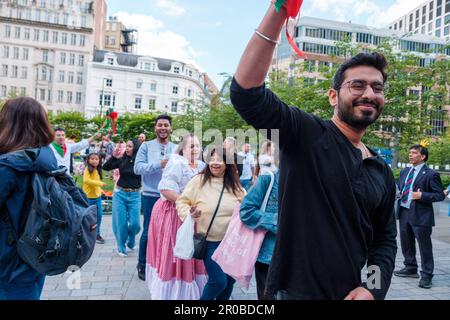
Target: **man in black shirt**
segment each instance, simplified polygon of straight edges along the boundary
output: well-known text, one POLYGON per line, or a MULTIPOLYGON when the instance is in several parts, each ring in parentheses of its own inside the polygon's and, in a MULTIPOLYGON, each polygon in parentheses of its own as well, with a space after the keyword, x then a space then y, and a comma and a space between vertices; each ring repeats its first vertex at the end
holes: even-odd
POLYGON ((277 239, 266 286, 267 293, 275 293, 278 299, 384 299, 390 285, 397 250, 394 214, 395 184, 392 172, 384 161, 361 141, 367 127, 379 117, 384 107, 384 85, 387 79, 385 58, 379 54, 360 54, 345 62, 336 73, 333 85, 328 94, 330 103, 334 110, 332 121, 325 121, 294 107, 289 107, 263 85, 270 65, 276 41, 286 18, 286 12, 284 8, 277 12, 271 7, 252 38, 243 55, 231 86, 231 99, 236 109, 247 122, 258 129, 279 129, 279 141, 281 153, 279 192, 280 204, 277 239), (367 263, 370 281, 363 283, 361 279, 361 270, 367 263))

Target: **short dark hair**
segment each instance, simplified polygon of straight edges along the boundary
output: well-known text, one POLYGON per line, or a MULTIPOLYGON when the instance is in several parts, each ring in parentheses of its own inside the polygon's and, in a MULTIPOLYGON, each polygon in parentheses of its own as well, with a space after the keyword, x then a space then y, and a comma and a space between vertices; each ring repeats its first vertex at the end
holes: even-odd
POLYGON ((171 126, 172 124, 172 119, 169 115, 165 114, 161 114, 163 115, 159 115, 155 120, 155 121, 154 125, 156 126, 158 121, 161 120, 168 120, 171 126))
POLYGON ((425 162, 428 160, 429 154, 428 149, 419 144, 415 144, 409 148, 409 150, 413 149, 418 151, 422 154, 420 155, 425 155, 424 163, 425 162))
POLYGON ((385 83, 388 77, 386 69, 387 69, 388 63, 385 57, 381 53, 373 52, 371 53, 360 53, 347 60, 340 66, 335 75, 333 79, 333 87, 335 90, 339 90, 343 83, 345 77, 344 75, 346 70, 352 68, 360 66, 370 66, 375 68, 381 72, 383 77, 383 83, 385 83))
POLYGON ((0 154, 31 148, 43 147, 48 145, 54 140, 54 134, 51 128, 46 111, 42 105, 33 98, 25 97, 21 97, 9 100, 7 100, 0 112, 0 154))
POLYGON ((54 129, 54 132, 61 131, 62 132, 66 132, 66 130, 64 128, 58 127, 54 129))

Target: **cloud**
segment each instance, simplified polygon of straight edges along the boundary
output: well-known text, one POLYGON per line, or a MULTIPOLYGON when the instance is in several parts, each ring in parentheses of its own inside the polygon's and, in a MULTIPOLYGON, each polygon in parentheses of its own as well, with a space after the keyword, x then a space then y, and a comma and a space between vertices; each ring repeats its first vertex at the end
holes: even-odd
POLYGON ((396 2, 386 9, 381 11, 381 10, 373 14, 369 17, 367 21, 372 25, 379 27, 386 27, 390 23, 399 18, 403 16, 412 10, 424 3, 424 0, 396 0, 396 2))
POLYGON ((185 8, 177 4, 172 0, 156 0, 156 6, 161 9, 164 10, 164 13, 170 16, 179 16, 184 14, 186 10, 185 9, 185 8))
POLYGON ((141 55, 147 55, 157 57, 177 60, 192 64, 198 68, 201 69, 195 61, 196 58, 207 53, 196 51, 185 37, 164 28, 164 24, 160 21, 150 16, 135 14, 130 14, 123 12, 119 12, 114 15, 127 27, 137 28, 138 32, 138 44, 137 53, 141 55))

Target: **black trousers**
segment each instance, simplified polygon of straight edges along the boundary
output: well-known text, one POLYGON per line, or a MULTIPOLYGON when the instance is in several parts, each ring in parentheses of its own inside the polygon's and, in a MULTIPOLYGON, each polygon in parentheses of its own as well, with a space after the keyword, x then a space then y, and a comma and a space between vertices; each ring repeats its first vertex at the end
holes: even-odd
POLYGON ((412 271, 417 271, 418 267, 416 259, 416 250, 415 239, 418 242, 421 259, 421 276, 425 278, 433 278, 434 263, 431 238, 432 230, 432 226, 424 226, 412 225, 409 221, 408 214, 409 216, 409 210, 400 206, 399 217, 399 222, 401 247, 404 258, 404 266, 412 271))
POLYGON ((275 300, 275 296, 274 295, 270 295, 265 292, 267 275, 268 274, 269 264, 259 263, 261 262, 256 262, 255 267, 255 275, 257 287, 257 292, 258 300, 275 300))

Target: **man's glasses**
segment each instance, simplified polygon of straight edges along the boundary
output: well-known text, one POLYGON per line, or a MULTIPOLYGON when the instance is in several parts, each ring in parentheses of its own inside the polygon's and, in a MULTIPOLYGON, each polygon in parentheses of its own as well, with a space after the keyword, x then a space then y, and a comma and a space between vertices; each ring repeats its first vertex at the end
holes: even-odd
POLYGON ((352 95, 359 96, 363 95, 364 93, 367 89, 368 85, 370 85, 374 93, 378 95, 383 95, 385 91, 385 87, 383 83, 377 82, 369 83, 363 80, 351 80, 342 84, 341 87, 342 87, 347 84, 348 84, 349 91, 352 95))

